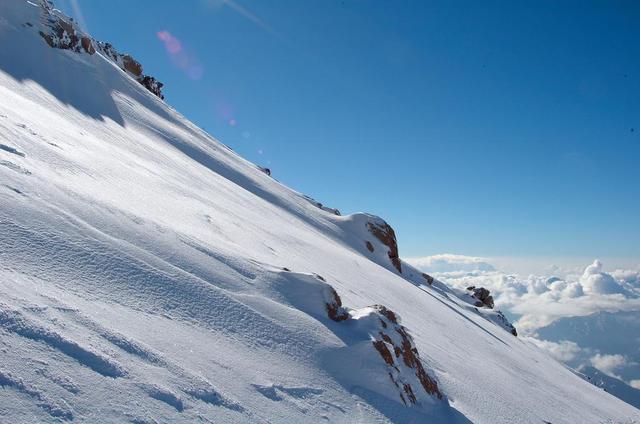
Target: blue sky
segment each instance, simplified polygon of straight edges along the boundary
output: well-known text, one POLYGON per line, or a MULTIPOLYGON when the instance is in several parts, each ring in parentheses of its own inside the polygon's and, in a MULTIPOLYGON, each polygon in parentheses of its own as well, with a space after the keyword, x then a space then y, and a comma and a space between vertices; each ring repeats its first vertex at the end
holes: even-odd
POLYGON ((95 36, 140 59, 148 73, 166 83, 166 101, 240 154, 258 164, 270 167, 276 179, 344 212, 366 211, 382 216, 397 230, 402 256, 421 256, 446 252, 489 257, 575 257, 626 258, 640 264, 640 3, 633 1, 482 1, 476 1, 250 0, 153 1, 149 0, 57 0, 56 5, 76 18, 95 36))

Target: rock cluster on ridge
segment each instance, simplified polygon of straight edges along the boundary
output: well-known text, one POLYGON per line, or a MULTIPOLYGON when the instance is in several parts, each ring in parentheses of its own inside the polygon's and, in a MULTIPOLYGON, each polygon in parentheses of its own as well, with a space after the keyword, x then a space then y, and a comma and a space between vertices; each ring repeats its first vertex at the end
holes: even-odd
MULTIPOLYGON (((42 9, 43 22, 39 34, 50 47, 73 51, 77 53, 85 52, 91 56, 98 51, 113 62, 152 93, 161 99, 165 99, 162 93, 163 84, 151 76, 144 74, 142 65, 130 55, 119 53, 110 43, 97 41, 82 32, 72 19, 58 13, 49 0, 39 0, 39 5, 42 9)), ((32 26, 32 22, 27 25, 32 26)))

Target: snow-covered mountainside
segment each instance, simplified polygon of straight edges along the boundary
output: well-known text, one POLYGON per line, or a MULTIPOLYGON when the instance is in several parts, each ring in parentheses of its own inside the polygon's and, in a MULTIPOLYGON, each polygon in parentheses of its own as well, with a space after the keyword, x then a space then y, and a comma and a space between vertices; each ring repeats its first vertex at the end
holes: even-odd
POLYGON ((562 318, 545 327, 538 329, 535 334, 545 344, 549 343, 551 347, 569 348, 570 354, 563 359, 565 363, 591 378, 592 382, 634 406, 640 407, 640 364, 638 360, 640 356, 640 312, 634 311, 622 312, 600 312, 582 317, 570 317, 562 318), (589 365, 598 366, 600 370, 589 365), (636 384, 638 388, 631 387, 636 384))
POLYGON ((514 320, 519 334, 546 350, 555 358, 583 374, 596 376, 592 382, 636 407, 640 405, 640 339, 640 272, 633 269, 605 271, 601 262, 597 259, 585 267, 569 268, 551 267, 552 275, 544 275, 509 273, 495 267, 482 258, 448 254, 442 254, 429 257, 406 259, 412 264, 460 291, 469 293, 471 287, 487 302, 504 310, 505 316, 514 320), (599 371, 601 378, 594 374, 593 370, 599 371))
POLYGON ((43 1, 3 0, 0 4, 0 422, 314 422, 630 423, 640 422, 640 411, 585 381, 534 346, 520 339, 482 290, 455 291, 401 261, 393 230, 382 219, 366 214, 342 215, 284 186, 185 119, 161 100, 156 86, 125 67, 122 55, 115 56, 43 1))
POLYGON ((630 386, 618 378, 610 376, 591 366, 584 366, 579 370, 586 380, 630 404, 636 407, 640 407, 640 390, 630 386))

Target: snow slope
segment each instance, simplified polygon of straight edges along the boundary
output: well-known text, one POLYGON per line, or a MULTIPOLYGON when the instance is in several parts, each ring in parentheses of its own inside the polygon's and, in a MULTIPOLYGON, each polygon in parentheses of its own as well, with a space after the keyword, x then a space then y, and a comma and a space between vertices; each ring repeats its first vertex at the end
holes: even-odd
POLYGON ((591 366, 585 366, 579 369, 579 371, 588 381, 635 407, 640 407, 640 390, 630 386, 624 381, 618 378, 606 374, 591 366))
POLYGON ((585 381, 535 347, 510 334, 439 283, 428 285, 415 269, 403 263, 401 274, 389 259, 386 246, 369 232, 366 224, 383 222, 366 214, 338 216, 279 183, 185 119, 98 52, 94 54, 51 48, 38 33, 48 13, 36 2, 4 0, 0 4, 0 422, 18 422, 330 422, 629 423, 640 422, 640 411, 585 381), (420 369, 437 384, 438 392, 429 393, 416 381, 420 369), (333 304, 344 321, 330 319, 326 305, 333 304), (416 403, 409 401, 402 385, 411 384, 416 403), (381 352, 390 349, 391 365, 381 352), (336 304, 331 286, 343 303, 336 304))

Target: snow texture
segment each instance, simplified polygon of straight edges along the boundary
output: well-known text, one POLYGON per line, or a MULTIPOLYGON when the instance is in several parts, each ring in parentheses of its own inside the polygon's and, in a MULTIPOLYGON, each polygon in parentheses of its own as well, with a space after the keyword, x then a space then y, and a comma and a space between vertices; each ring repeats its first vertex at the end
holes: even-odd
POLYGON ((93 53, 53 48, 42 37, 44 9, 40 2, 5 0, 0 3, 0 351, 0 422, 176 423, 181 422, 356 422, 557 423, 639 422, 640 412, 576 375, 534 345, 518 338, 486 319, 492 310, 473 306, 438 281, 430 279, 406 263, 395 266, 392 249, 369 230, 385 221, 365 214, 340 216, 287 188, 185 119, 97 50, 93 53), (419 389, 418 367, 433 380, 442 396, 419 389), (349 319, 330 319, 326 305, 335 300, 331 287, 342 299, 337 314, 349 313, 349 319), (405 342, 399 329, 406 331, 409 349, 421 366, 394 353, 405 342), (395 324, 374 305, 383 305, 403 318, 395 324), (390 364, 374 343, 381 340, 393 356, 390 364), (393 382, 412 385, 415 403, 393 382))

